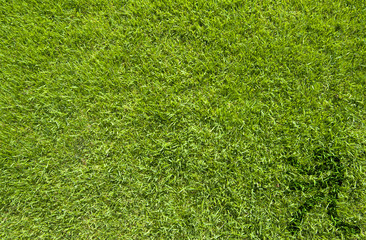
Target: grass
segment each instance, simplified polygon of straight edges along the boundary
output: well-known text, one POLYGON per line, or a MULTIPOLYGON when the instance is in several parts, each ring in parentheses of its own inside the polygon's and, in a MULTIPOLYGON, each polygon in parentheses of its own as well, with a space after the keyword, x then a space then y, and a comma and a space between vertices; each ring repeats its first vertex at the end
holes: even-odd
POLYGON ((288 1, 228 1, 170 1, 64 0, 60 1, 0 0, 0 239, 365 239, 366 220, 366 151, 366 4, 358 0, 288 1))

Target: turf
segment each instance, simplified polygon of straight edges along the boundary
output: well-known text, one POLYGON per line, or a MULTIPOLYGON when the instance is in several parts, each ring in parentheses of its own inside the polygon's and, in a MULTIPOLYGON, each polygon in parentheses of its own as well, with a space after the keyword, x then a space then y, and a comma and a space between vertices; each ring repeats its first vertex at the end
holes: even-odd
POLYGON ((170 1, 64 0, 58 1, 0 0, 0 239, 366 239, 366 161, 366 3, 356 0, 311 0, 255 1, 222 0, 210 1, 170 1))

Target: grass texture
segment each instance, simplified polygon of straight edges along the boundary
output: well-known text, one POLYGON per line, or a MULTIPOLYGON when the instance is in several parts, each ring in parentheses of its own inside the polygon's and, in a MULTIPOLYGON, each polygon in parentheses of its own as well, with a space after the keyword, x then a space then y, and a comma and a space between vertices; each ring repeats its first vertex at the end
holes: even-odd
POLYGON ((75 0, 47 1, 25 0, 0 0, 0 239, 366 239, 366 107, 366 3, 358 0, 289 0, 275 1, 267 0, 163 1, 75 0))

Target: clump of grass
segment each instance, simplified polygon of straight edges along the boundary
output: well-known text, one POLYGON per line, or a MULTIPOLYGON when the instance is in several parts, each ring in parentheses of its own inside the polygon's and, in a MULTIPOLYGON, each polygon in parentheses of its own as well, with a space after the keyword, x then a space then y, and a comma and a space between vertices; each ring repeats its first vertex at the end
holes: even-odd
MULTIPOLYGON (((323 203, 327 210, 326 211, 336 228, 339 229, 346 233, 360 234, 360 229, 358 226, 343 222, 337 211, 337 203, 342 185, 345 179, 344 174, 345 170, 343 165, 338 157, 327 151, 322 149, 315 149, 313 162, 317 165, 311 166, 302 166, 298 164, 295 165, 302 174, 313 175, 317 176, 319 178, 311 182, 306 182, 292 181, 290 185, 290 190, 311 191, 314 193, 311 197, 307 197, 304 202, 295 213, 292 214, 292 218, 288 227, 293 234, 297 233, 300 229, 300 225, 306 213, 313 209, 314 206, 325 199, 325 203, 323 203)), ((292 157, 289 162, 294 165, 292 157)))

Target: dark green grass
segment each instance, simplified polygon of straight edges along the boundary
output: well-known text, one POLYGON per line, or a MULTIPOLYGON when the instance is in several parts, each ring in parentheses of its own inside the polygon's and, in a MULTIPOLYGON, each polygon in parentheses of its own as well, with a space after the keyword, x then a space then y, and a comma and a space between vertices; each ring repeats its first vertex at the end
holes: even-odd
POLYGON ((72 1, 14 1, 0 0, 0 239, 365 239, 366 220, 366 162, 366 5, 361 1, 268 1, 72 1))

